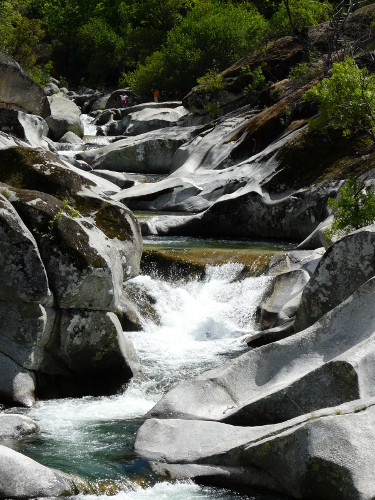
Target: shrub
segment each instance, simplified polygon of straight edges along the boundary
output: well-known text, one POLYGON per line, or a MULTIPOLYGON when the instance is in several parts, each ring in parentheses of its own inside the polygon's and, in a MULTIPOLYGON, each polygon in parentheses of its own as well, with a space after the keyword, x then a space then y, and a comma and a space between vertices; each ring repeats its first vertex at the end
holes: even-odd
POLYGON ((306 29, 311 25, 315 25, 323 21, 328 19, 331 7, 330 3, 324 0, 320 1, 316 0, 284 0, 279 3, 278 8, 271 20, 271 28, 277 36, 290 35, 296 35, 306 29))
POLYGON ((203 90, 208 91, 213 91, 222 90, 223 88, 223 77, 219 74, 213 70, 211 70, 203 76, 197 79, 197 83, 201 86, 203 90))
POLYGON ((216 102, 208 102, 205 106, 205 108, 208 112, 211 117, 215 119, 216 118, 217 118, 222 114, 222 110, 218 101, 214 101, 216 102))
POLYGON ((333 65, 330 78, 325 78, 305 94, 305 100, 317 99, 320 113, 318 117, 310 122, 311 128, 326 132, 331 128, 342 131, 343 136, 348 136, 354 131, 363 130, 374 142, 375 138, 375 76, 365 68, 360 69, 352 58, 346 57, 344 61, 338 62, 333 65))
POLYGON ((307 83, 317 77, 321 71, 320 65, 303 62, 292 67, 290 71, 288 76, 291 82, 295 87, 299 87, 307 83))
POLYGON ((252 70, 250 66, 246 66, 241 69, 241 73, 251 77, 251 82, 244 89, 244 93, 249 95, 253 95, 257 93, 261 88, 263 88, 266 82, 266 79, 263 73, 263 67, 266 65, 260 65, 252 70))
POLYGON ((160 50, 152 54, 143 64, 139 64, 135 72, 126 76, 127 80, 138 93, 144 96, 149 96, 150 89, 157 86, 168 92, 176 93, 181 97, 195 86, 197 79, 211 71, 221 71, 230 65, 239 58, 255 48, 260 46, 263 41, 268 28, 267 22, 251 4, 224 4, 217 0, 203 0, 196 3, 179 25, 169 31, 166 42, 160 50), (140 90, 147 88, 146 94, 140 90))
POLYGON ((328 198, 328 205, 332 210, 334 217, 331 229, 325 231, 330 240, 335 234, 340 236, 368 225, 375 221, 375 192, 369 187, 365 187, 364 183, 358 179, 349 178, 344 185, 340 188, 336 199, 332 198, 328 198))

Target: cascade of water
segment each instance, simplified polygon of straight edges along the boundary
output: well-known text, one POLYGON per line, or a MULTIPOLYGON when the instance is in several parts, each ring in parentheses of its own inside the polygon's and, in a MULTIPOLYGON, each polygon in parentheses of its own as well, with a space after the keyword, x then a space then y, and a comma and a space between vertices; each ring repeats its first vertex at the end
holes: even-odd
MULTIPOLYGON (((244 349, 242 339, 246 332, 252 329, 255 308, 268 282, 268 277, 247 278, 241 281, 237 279, 244 265, 231 263, 220 266, 207 266, 206 279, 172 283, 146 276, 139 276, 129 281, 126 286, 132 288, 132 293, 150 296, 155 314, 142 317, 143 331, 129 333, 144 367, 142 374, 132 381, 124 393, 111 397, 56 400, 40 402, 28 414, 39 422, 45 441, 41 451, 33 444, 25 452, 49 465, 68 471, 73 471, 91 479, 124 479, 127 471, 112 458, 124 454, 125 447, 131 449, 135 431, 142 417, 173 383, 180 380, 221 364, 244 349)), ((232 498, 233 494, 220 497, 220 490, 203 490, 195 485, 185 483, 173 485, 159 483, 145 490, 137 489, 119 494, 117 498, 135 499, 152 498, 154 493, 165 499, 222 498, 232 498)))
POLYGON ((84 128, 84 135, 87 136, 96 136, 97 131, 97 127, 93 123, 95 119, 95 118, 90 116, 86 114, 81 114, 80 117, 82 124, 84 128))

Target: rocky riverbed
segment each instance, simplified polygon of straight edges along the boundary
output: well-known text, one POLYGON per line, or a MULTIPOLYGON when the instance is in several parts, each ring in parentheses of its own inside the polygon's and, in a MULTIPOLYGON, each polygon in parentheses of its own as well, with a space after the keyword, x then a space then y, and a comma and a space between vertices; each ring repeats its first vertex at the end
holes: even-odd
MULTIPOLYGON (((374 387, 374 279, 375 273, 374 226, 365 227, 329 244, 323 229, 332 223, 327 203, 348 175, 364 176, 372 185, 374 149, 358 138, 349 141, 339 136, 324 137, 308 128, 308 119, 317 111, 302 99, 307 86, 299 90, 287 78, 290 67, 301 59, 303 48, 287 37, 224 72, 225 90, 216 96, 224 113, 213 120, 204 104, 213 97, 196 88, 182 102, 142 103, 128 90, 130 107, 120 110, 121 89, 105 94, 89 89, 69 91, 53 81, 43 91, 11 58, 0 56, 0 405, 0 498, 28 498, 91 494, 179 495, 179 480, 188 498, 232 498, 235 493, 217 489, 203 489, 188 481, 245 488, 244 496, 253 495, 254 487, 295 498, 373 499, 375 492, 372 470, 374 387), (131 419, 125 433, 112 433, 107 446, 118 451, 119 435, 132 449, 134 434, 141 423, 131 455, 122 471, 100 481, 82 465, 82 436, 88 428, 88 441, 105 440, 103 432, 95 433, 91 429, 131 419), (237 257, 218 267, 199 239, 172 253, 155 245, 142 254, 143 236, 146 242, 187 238, 236 239, 237 257), (254 104, 243 101, 241 63, 255 66, 266 63, 275 80, 254 104), (59 464, 36 444, 48 433, 72 444, 59 464), (270 238, 295 245, 252 256, 248 241, 270 238), (138 219, 131 210, 150 213, 138 219)), ((348 26, 367 16, 369 8, 354 15, 348 26)), ((319 43, 318 28, 311 29, 311 43, 319 43)), ((215 243, 214 251, 224 256, 223 243, 215 243)))

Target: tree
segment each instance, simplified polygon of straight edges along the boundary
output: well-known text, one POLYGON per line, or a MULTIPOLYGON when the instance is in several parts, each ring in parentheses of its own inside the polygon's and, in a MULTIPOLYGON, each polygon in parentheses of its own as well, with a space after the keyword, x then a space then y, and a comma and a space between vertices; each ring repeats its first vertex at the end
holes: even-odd
POLYGON ((30 6, 29 0, 0 0, 0 49, 11 55, 22 65, 25 70, 32 71, 36 62, 36 49, 44 36, 44 32, 41 27, 41 23, 39 19, 29 19, 26 15, 30 6))
POLYGON ((297 37, 309 27, 328 19, 330 11, 332 7, 328 0, 281 0, 279 6, 272 19, 272 26, 278 34, 283 35, 291 34, 297 37))
POLYGON ((367 27, 363 22, 355 28, 352 25, 348 33, 347 30, 347 22, 352 13, 359 8, 369 3, 368 0, 336 0, 330 13, 327 37, 327 49, 325 57, 325 72, 331 69, 333 62, 343 58, 346 55, 353 57, 354 54, 357 53, 361 45, 371 40, 373 36, 373 27, 371 22, 367 27))
POLYGON ((271 20, 271 27, 277 36, 288 35, 292 35, 302 44, 304 51, 304 59, 309 60, 309 54, 308 28, 321 22, 328 19, 331 8, 331 4, 326 0, 281 0, 278 8, 271 20))
POLYGON ((357 131, 362 131, 375 142, 375 75, 369 73, 366 68, 359 68, 353 58, 347 57, 343 61, 333 64, 330 78, 325 78, 305 94, 305 100, 316 99, 319 107, 319 116, 310 122, 311 128, 327 132, 330 128, 342 131, 343 136, 348 136, 357 131))
POLYGON ((168 32, 166 43, 143 63, 138 65, 137 70, 131 74, 127 74, 125 78, 138 93, 148 96, 152 86, 157 86, 171 93, 177 93, 180 97, 187 93, 196 83, 198 78, 210 71, 218 72, 223 70, 239 58, 263 43, 268 27, 268 23, 252 5, 242 3, 235 5, 231 3, 226 4, 217 0, 199 0, 180 23, 168 32), (142 93, 147 88, 147 94, 142 93))
POLYGON ((328 205, 332 210, 334 217, 331 229, 327 231, 327 236, 330 238, 335 235, 344 235, 350 232, 373 223, 375 220, 375 192, 369 187, 365 187, 365 183, 357 179, 349 178, 344 185, 339 191, 337 199, 331 198, 328 199, 328 205))

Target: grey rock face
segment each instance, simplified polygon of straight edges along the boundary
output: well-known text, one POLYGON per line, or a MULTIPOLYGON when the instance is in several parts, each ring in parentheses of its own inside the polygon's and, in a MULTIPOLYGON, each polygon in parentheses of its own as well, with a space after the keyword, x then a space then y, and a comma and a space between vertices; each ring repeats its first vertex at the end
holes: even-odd
POLYGON ((4 109, 0 108, 0 129, 4 132, 16 137, 28 143, 33 147, 41 147, 48 150, 48 143, 45 138, 48 133, 48 126, 45 120, 39 116, 31 115, 15 109, 4 109))
POLYGON ((303 290, 317 266, 324 253, 324 248, 314 250, 295 250, 282 255, 277 254, 273 256, 268 264, 266 273, 271 276, 270 282, 260 302, 256 312, 257 325, 264 333, 260 332, 250 335, 247 341, 248 345, 253 347, 262 345, 285 338, 294 332, 293 323, 300 304, 303 290))
POLYGON ((173 156, 178 147, 192 137, 192 129, 175 130, 174 128, 168 128, 151 132, 132 138, 127 138, 119 140, 114 143, 99 150, 89 151, 80 155, 80 158, 92 165, 94 169, 100 169, 113 170, 122 172, 145 173, 167 173, 171 172, 173 156))
POLYGON ((326 230, 329 229, 333 221, 333 217, 331 214, 326 220, 322 221, 314 231, 303 241, 298 245, 298 249, 313 249, 318 248, 323 246, 327 249, 332 243, 327 236, 326 230))
POLYGON ((45 85, 44 90, 47 95, 50 96, 59 92, 59 88, 57 84, 51 81, 45 85))
POLYGON ((124 189, 131 187, 136 184, 146 182, 146 177, 142 175, 138 174, 129 174, 121 172, 117 172, 108 170, 102 170, 98 169, 93 171, 93 174, 108 180, 112 182, 121 188, 124 189))
POLYGON ((11 359, 0 352, 0 400, 7 404, 30 407, 35 403, 36 384, 35 375, 30 371, 23 368, 11 359))
MULTIPOLYGON (((9 301, 9 300, 39 303, 45 303, 50 299, 51 293, 49 289, 48 281, 44 265, 41 259, 37 245, 33 236, 6 197, 0 194, 0 299, 9 301)), ((3 193, 10 196, 10 191, 3 187, 3 193)))
POLYGON ((320 411, 313 415, 306 415, 281 424, 249 428, 229 426, 215 422, 179 420, 149 420, 139 430, 135 446, 138 452, 154 461, 159 471, 164 469, 169 476, 182 478, 203 476, 222 477, 229 481, 272 489, 296 498, 318 498, 371 500, 375 493, 375 484, 371 465, 374 458, 373 446, 375 409, 373 400, 367 405, 359 400, 351 404, 320 411))
POLYGON ((108 100, 110 96, 110 94, 106 94, 98 97, 96 96, 91 106, 91 111, 103 110, 106 109, 108 100))
POLYGON ((128 135, 140 135, 151 131, 168 127, 175 126, 179 119, 187 115, 187 110, 181 106, 173 109, 165 107, 166 108, 146 108, 142 110, 134 112, 129 115, 130 120, 124 132, 128 135))
POLYGON ((72 131, 68 131, 60 138, 59 142, 62 143, 75 145, 73 144, 82 144, 83 142, 81 138, 73 132, 72 131))
POLYGON ((0 479, 0 496, 3 498, 25 498, 48 497, 65 496, 74 494, 78 491, 73 482, 68 476, 44 466, 25 456, 11 449, 4 446, 0 446, 0 468, 1 472, 0 479))
POLYGON ((302 332, 275 343, 258 348, 241 356, 225 367, 207 372, 172 388, 148 415, 152 417, 215 420, 240 425, 258 425, 283 421, 316 409, 337 405, 351 400, 375 395, 373 383, 374 375, 372 359, 375 359, 374 342, 375 311, 373 307, 373 295, 375 288, 375 280, 373 277, 344 302, 328 313, 312 326, 302 332), (362 312, 358 318, 358 309, 362 312))
POLYGON ((370 226, 359 230, 337 241, 327 250, 302 295, 301 306, 298 312, 295 325, 298 332, 312 324, 328 311, 344 300, 366 281, 375 275, 375 226, 370 226))
POLYGON ((83 137, 83 127, 80 118, 81 111, 77 105, 73 102, 60 94, 59 94, 48 97, 51 109, 51 114, 46 121, 50 131, 50 135, 53 140, 58 141, 66 132, 70 131, 80 137, 83 137))
POLYGON ((50 115, 50 108, 46 94, 27 74, 14 59, 0 52, 0 107, 13 108, 18 108, 32 114, 45 118, 50 115))
POLYGON ((257 310, 257 318, 260 324, 261 329, 272 328, 280 325, 289 320, 295 316, 299 306, 303 290, 309 279, 309 274, 305 271, 301 270, 297 270, 281 274, 275 277, 272 282, 257 310))
POLYGON ((33 434, 37 432, 39 428, 37 424, 31 419, 23 415, 13 414, 0 414, 0 439, 18 439, 26 435, 33 434))
POLYGON ((50 339, 54 325, 55 315, 55 310, 48 311, 40 304, 20 302, 8 302, 0 301, 0 343, 0 352, 8 356, 21 366, 30 370, 38 370, 42 363, 44 356, 44 348, 50 339))
POLYGON ((0 178, 10 184, 2 184, 0 199, 0 340, 0 401, 7 404, 32 406, 36 395, 49 397, 94 394, 113 394, 140 369, 139 361, 129 339, 124 337, 120 323, 114 312, 126 317, 126 299, 123 292, 124 281, 138 274, 142 249, 142 242, 138 222, 125 206, 106 197, 105 192, 113 183, 68 166, 51 153, 40 152, 19 147, 0 150, 2 166, 0 178), (24 189, 10 185, 18 177, 22 185, 26 177, 28 187, 41 190, 24 189), (71 210, 77 202, 81 212, 71 210), (68 196, 71 205, 62 202, 68 196))
POLYGON ((211 237, 263 237, 278 238, 282 235, 289 240, 300 241, 308 236, 327 215, 327 198, 337 193, 337 184, 322 184, 311 185, 297 190, 284 187, 273 193, 272 179, 279 174, 279 151, 297 138, 302 131, 294 130, 278 138, 260 152, 252 155, 246 148, 241 149, 245 131, 258 116, 250 112, 223 118, 211 128, 206 127, 196 131, 192 139, 178 148, 173 157, 172 172, 168 178, 152 184, 130 188, 115 196, 134 210, 152 210, 201 212, 189 220, 181 219, 177 225, 173 220, 169 226, 164 219, 160 226, 153 220, 153 234, 168 235, 185 235, 211 237))
POLYGON ((122 380, 126 380, 141 370, 139 360, 130 341, 123 332, 118 318, 114 313, 99 311, 67 310, 62 313, 60 320, 58 336, 56 338, 56 343, 60 343, 59 350, 56 355, 73 374, 86 376, 90 373, 96 376, 122 376, 122 380))

